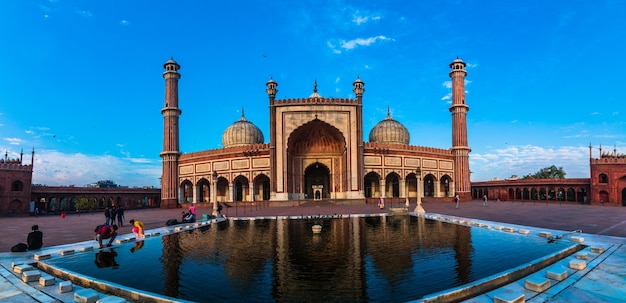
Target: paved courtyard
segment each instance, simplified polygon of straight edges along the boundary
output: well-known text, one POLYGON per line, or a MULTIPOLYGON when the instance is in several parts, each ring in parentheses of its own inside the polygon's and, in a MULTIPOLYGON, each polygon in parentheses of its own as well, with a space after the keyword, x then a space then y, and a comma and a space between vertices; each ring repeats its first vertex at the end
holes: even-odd
MULTIPOLYGON (((599 285, 600 291, 617 290, 617 298, 626 290, 626 271, 622 261, 626 261, 626 207, 615 207, 595 206, 553 202, 500 202, 490 201, 486 208, 481 201, 463 202, 458 209, 451 203, 422 203, 426 212, 443 215, 504 223, 562 231, 582 230, 584 238, 596 238, 615 244, 611 256, 612 260, 619 260, 616 279, 608 285, 599 285)), ((36 217, 1 217, 0 221, 2 228, 0 240, 0 261, 7 262, 14 254, 9 252, 11 247, 19 242, 24 242, 32 224, 38 224, 44 235, 44 250, 48 247, 93 240, 93 230, 96 225, 104 223, 104 215, 100 212, 83 214, 68 214, 64 218, 59 215, 52 215, 36 217)), ((284 216, 295 215, 369 214, 387 212, 390 207, 403 207, 404 205, 388 205, 383 211, 374 204, 351 206, 337 206, 324 203, 319 204, 307 203, 306 205, 290 207, 266 207, 259 205, 253 205, 224 208, 223 213, 228 217, 284 216)), ((181 213, 184 209, 143 209, 126 211, 125 223, 132 219, 143 221, 147 230, 163 227, 168 219, 180 219, 181 213)), ((12 284, 0 275, 0 302, 17 302, 12 284), (7 295, 5 288, 14 292, 7 295)), ((561 296, 562 300, 550 300, 550 302, 568 302, 572 297, 583 296, 579 292, 582 287, 569 286, 561 296)), ((625 296, 621 299, 616 299, 610 295, 606 297, 593 293, 599 300, 593 302, 626 302, 625 296)), ((211 213, 211 208, 197 207, 198 217, 211 213)), ((120 228, 121 234, 131 233, 130 223, 120 228)), ((22 295, 25 299, 18 302, 41 302, 31 297, 22 295)), ((589 270, 604 276, 599 270, 600 265, 589 270)), ((482 302, 480 297, 470 302, 482 302)), ((410 210, 415 209, 415 204, 410 204, 410 210)), ((601 265, 612 263, 604 260, 601 265)))

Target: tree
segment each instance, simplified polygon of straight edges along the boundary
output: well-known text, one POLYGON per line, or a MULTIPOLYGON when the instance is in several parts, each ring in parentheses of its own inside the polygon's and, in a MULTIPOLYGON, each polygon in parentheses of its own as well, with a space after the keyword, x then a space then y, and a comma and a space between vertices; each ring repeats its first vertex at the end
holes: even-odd
POLYGON ((551 165, 553 166, 543 168, 533 174, 529 174, 523 177, 522 179, 549 179, 564 178, 566 174, 562 167, 558 167, 558 169, 555 165, 551 165))

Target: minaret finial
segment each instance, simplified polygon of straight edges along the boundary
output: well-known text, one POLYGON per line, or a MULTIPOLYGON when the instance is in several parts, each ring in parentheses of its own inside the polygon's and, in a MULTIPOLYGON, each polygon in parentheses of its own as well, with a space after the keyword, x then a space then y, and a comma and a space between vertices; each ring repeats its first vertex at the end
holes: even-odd
POLYGON ((317 93, 317 83, 315 79, 314 84, 314 93, 317 93))

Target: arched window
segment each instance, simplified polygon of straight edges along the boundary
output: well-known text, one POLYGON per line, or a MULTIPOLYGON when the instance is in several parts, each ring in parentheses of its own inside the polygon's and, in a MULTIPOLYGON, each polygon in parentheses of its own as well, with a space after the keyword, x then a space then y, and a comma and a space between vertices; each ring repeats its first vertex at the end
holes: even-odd
POLYGON ((599 175, 599 183, 608 183, 608 176, 605 174, 603 173, 599 175))
POLYGON ((12 191, 23 191, 23 183, 20 181, 15 181, 12 183, 11 190, 12 191))

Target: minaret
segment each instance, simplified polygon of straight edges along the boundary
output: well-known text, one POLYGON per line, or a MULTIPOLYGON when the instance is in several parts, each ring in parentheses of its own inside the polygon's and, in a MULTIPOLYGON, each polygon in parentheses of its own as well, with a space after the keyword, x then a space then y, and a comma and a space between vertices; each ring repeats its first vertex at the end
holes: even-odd
POLYGON ((448 74, 452 80, 452 104, 449 109, 452 115, 452 151, 454 159, 454 169, 455 191, 459 196, 461 200, 471 200, 471 191, 469 161, 469 154, 471 150, 468 144, 466 116, 469 109, 465 101, 465 92, 464 85, 465 77, 467 73, 465 69, 466 65, 462 60, 457 57, 450 65, 451 70, 448 74))
MULTIPOLYGON (((356 156, 357 165, 360 169, 358 171, 356 176, 353 175, 353 180, 355 176, 357 180, 364 180, 364 152, 363 131, 363 127, 362 100, 363 94, 365 91, 364 86, 364 82, 358 77, 353 83, 353 90, 358 104, 356 118, 357 123, 356 128, 358 146, 357 157, 356 156)), ((364 187, 364 183, 357 181, 359 193, 359 197, 365 197, 364 187)))
POLYGON ((266 84, 266 93, 268 94, 270 106, 270 164, 270 201, 275 197, 277 190, 277 173, 276 169, 277 165, 276 152, 276 109, 274 105, 277 92, 278 83, 271 78, 266 84))
POLYGON ((162 76, 165 80, 165 104, 161 112, 164 118, 164 133, 163 150, 160 154, 162 161, 161 196, 161 208, 176 208, 178 203, 178 160, 180 155, 179 146, 179 118, 181 111, 178 107, 178 81, 180 78, 178 71, 180 67, 172 58, 164 64, 165 71, 162 76))

